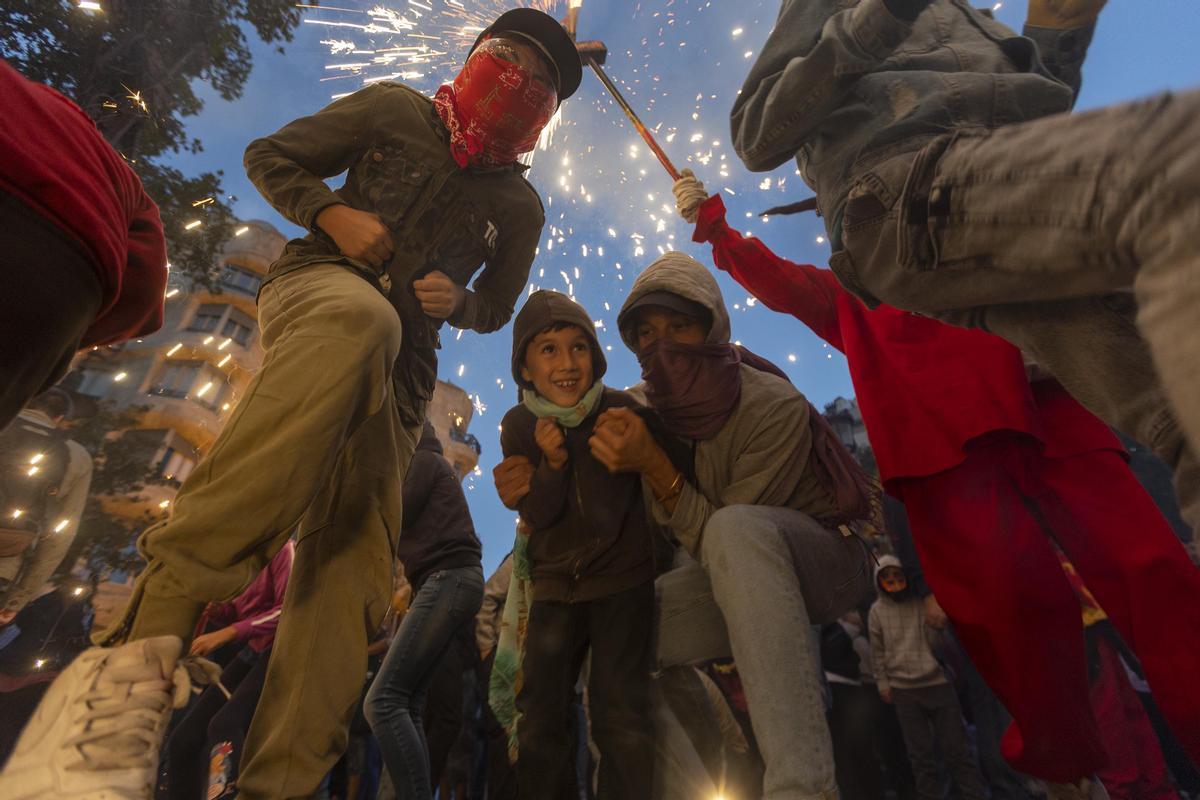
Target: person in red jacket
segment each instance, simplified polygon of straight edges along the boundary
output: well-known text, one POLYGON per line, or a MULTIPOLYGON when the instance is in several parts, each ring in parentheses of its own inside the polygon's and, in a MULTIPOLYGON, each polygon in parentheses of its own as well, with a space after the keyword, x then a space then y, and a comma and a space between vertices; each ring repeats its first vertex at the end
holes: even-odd
POLYGON ((167 273, 166 246, 158 210, 124 159, 105 141, 90 118, 70 100, 46 86, 28 80, 6 63, 0 60, 0 214, 0 249, 7 263, 0 270, 0 426, 7 426, 27 401, 63 377, 78 349, 115 343, 156 331, 161 326, 167 273))
POLYGON ((986 332, 959 328, 883 305, 871 312, 841 286, 831 271, 780 259, 755 238, 746 238, 727 225, 721 196, 706 197, 695 178, 688 175, 675 186, 682 215, 697 220, 693 241, 713 243, 716 264, 772 310, 792 314, 845 356, 885 489, 906 504, 917 549, 929 582, 975 664, 1015 719, 1001 743, 1005 757, 1020 771, 1077 789, 1107 761, 1089 700, 1081 621, 1076 600, 1049 540, 1056 540, 1138 656, 1169 723, 1194 759, 1200 756, 1200 696, 1192 677, 1200 671, 1200 611, 1184 598, 1200 597, 1200 576, 1177 537, 1126 464, 1124 450, 1109 429, 1052 380, 1029 382, 1020 350, 986 332))

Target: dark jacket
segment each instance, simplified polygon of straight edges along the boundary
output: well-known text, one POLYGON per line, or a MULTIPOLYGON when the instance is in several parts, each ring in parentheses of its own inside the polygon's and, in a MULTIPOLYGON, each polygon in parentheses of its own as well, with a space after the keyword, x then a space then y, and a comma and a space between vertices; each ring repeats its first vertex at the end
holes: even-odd
POLYGON ((247 174, 266 199, 286 218, 313 232, 288 244, 282 256, 272 265, 264 284, 281 275, 315 263, 336 263, 355 270, 387 293, 405 325, 402 346, 394 376, 399 411, 410 423, 422 419, 436 380, 440 324, 423 313, 411 289, 412 281, 438 269, 464 288, 481 265, 487 264, 468 292, 462 309, 448 320, 452 325, 485 333, 502 328, 511 317, 516 299, 524 289, 545 218, 538 194, 522 176, 520 164, 490 169, 460 169, 449 154, 448 135, 429 98, 398 83, 377 83, 338 100, 316 114, 293 121, 275 133, 251 142, 244 155, 247 174), (391 230, 396 252, 384 273, 341 255, 333 241, 314 226, 322 209, 340 203, 377 214, 391 230), (322 180, 348 171, 345 184, 335 192, 322 180))
MULTIPOLYGON (((936 0, 911 24, 892 16, 882 0, 783 0, 778 20, 744 84, 731 112, 733 146, 751 171, 768 171, 794 157, 805 182, 815 190, 835 249, 839 247, 842 205, 852 185, 885 159, 915 153, 935 137, 960 130, 981 131, 1069 110, 1080 81, 1080 70, 1094 27, 1062 31, 1026 27, 1024 37, 970 5, 969 0, 936 0)), ((902 186, 889 184, 885 189, 898 195, 902 186)))
MULTIPOLYGON (((534 600, 585 601, 616 594, 654 578, 652 535, 640 477, 633 473, 613 474, 592 456, 588 443, 598 416, 605 409, 616 407, 642 408, 630 394, 606 388, 596 409, 577 428, 563 428, 569 460, 563 470, 553 470, 545 461, 535 438, 536 416, 522 404, 511 409, 502 420, 501 444, 504 456, 522 455, 536 466, 530 492, 519 504, 520 517, 532 528, 528 545, 534 600)), ((538 333, 558 322, 570 323, 585 331, 593 352, 593 380, 601 379, 607 366, 590 317, 583 308, 561 293, 541 290, 531 296, 514 322, 512 372, 518 385, 529 387, 520 374, 526 346, 538 333)))
POLYGON ((554 470, 545 463, 534 436, 537 418, 521 404, 511 409, 502 420, 501 446, 505 457, 522 454, 537 466, 530 491, 518 506, 522 518, 531 528, 528 545, 534 601, 587 601, 616 594, 653 579, 652 532, 643 498, 641 477, 633 473, 614 474, 592 456, 588 443, 598 414, 611 407, 639 408, 637 401, 627 393, 606 388, 596 410, 577 428, 563 428, 569 460, 564 470, 554 470))
POLYGON ((403 483, 403 522, 397 553, 415 594, 429 575, 439 570, 481 565, 481 548, 459 479, 443 455, 443 449, 431 425, 426 424, 403 483))

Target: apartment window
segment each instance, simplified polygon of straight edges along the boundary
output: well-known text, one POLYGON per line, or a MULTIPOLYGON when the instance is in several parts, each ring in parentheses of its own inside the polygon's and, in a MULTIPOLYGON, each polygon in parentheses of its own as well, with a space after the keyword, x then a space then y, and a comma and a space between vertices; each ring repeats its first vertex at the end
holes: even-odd
POLYGON ((175 362, 167 365, 160 374, 151 392, 161 396, 181 398, 186 397, 199 377, 204 365, 200 362, 175 362))
POLYGON ((247 295, 252 297, 256 295, 261 284, 261 278, 253 272, 237 265, 229 264, 225 268, 221 275, 220 282, 222 286, 236 292, 247 295))
POLYGON ((197 404, 214 411, 219 407, 229 388, 224 373, 208 364, 203 364, 199 371, 196 380, 191 388, 190 399, 197 404))
POLYGON ((221 335, 231 339, 241 346, 245 347, 254 331, 256 325, 254 320, 247 315, 236 309, 232 309, 222 328, 221 335))
POLYGON ((92 397, 99 398, 106 396, 112 385, 112 372, 108 370, 103 370, 88 368, 77 370, 75 392, 92 397))
POLYGON ((157 468, 158 475, 163 479, 177 483, 182 483, 190 474, 196 465, 196 458, 168 447, 157 468))
POLYGON ((189 331, 208 332, 215 332, 231 306, 221 304, 205 304, 200 306, 188 327, 189 331))

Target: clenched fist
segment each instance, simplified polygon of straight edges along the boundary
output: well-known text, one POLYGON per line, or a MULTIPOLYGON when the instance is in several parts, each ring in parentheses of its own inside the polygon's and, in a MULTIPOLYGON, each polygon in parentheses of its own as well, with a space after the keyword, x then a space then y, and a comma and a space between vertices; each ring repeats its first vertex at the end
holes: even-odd
POLYGON ((323 209, 316 218, 316 225, 333 239, 342 254, 352 259, 366 263, 380 269, 390 261, 394 248, 390 232, 377 215, 356 209, 344 204, 336 204, 323 209))
POLYGON ((535 440, 545 457, 550 467, 556 470, 562 470, 565 466, 568 459, 568 455, 565 445, 565 436, 561 428, 553 418, 545 417, 538 420, 535 430, 535 440))
POLYGON ((416 296, 422 307, 422 311, 428 316, 437 319, 447 319, 459 309, 465 297, 465 290, 440 271, 432 271, 422 278, 413 282, 413 288, 416 296))

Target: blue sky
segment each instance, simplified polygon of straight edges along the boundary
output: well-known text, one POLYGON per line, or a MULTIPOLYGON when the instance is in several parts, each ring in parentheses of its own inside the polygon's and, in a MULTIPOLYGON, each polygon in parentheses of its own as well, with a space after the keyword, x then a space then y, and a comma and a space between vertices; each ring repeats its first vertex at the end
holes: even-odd
MULTIPOLYGON (((679 167, 691 166, 712 192, 723 189, 732 224, 761 237, 772 249, 791 260, 824 265, 828 256, 820 220, 812 214, 762 221, 745 214, 810 195, 790 164, 770 174, 748 174, 729 147, 728 110, 778 11, 778 0, 585 0, 579 38, 600 38, 611 48, 607 69, 651 128, 659 127, 663 146, 679 167)), ((634 276, 658 255, 658 247, 675 247, 711 264, 706 248, 690 243, 690 227, 674 216, 671 182, 593 76, 587 73, 581 91, 564 105, 563 121, 548 151, 538 152, 529 176, 547 204, 547 229, 529 281, 537 287, 572 291, 599 322, 602 345, 610 346, 608 384, 621 387, 638 381, 637 363, 620 342, 613 321, 634 276)), ((229 104, 205 88, 205 111, 188 121, 188 133, 204 141, 204 152, 174 161, 185 172, 221 169, 239 217, 269 221, 290 236, 300 233, 269 207, 243 175, 240 156, 247 142, 327 104, 331 95, 359 88, 363 77, 385 74, 376 67, 359 74, 326 66, 365 61, 359 56, 333 55, 322 40, 341 39, 376 48, 391 46, 391 37, 317 21, 362 23, 372 3, 344 0, 334 5, 351 11, 310 11, 283 55, 256 42, 254 68, 241 99, 229 104)), ((1085 70, 1080 110, 1169 90, 1200 86, 1200 62, 1195 49, 1200 27, 1195 0, 1111 0, 1102 17, 1085 70)), ((500 506, 489 473, 499 458, 498 423, 516 398, 509 366, 511 327, 490 335, 444 331, 440 376, 476 395, 484 409, 469 426, 482 443, 481 476, 466 481, 467 494, 484 548, 484 567, 490 571, 511 547, 515 514, 500 506)), ((735 334, 744 344, 782 366, 816 405, 853 393, 844 361, 795 320, 746 303, 746 293, 722 276, 735 334)), ((410 83, 428 93, 452 76, 447 64, 462 61, 459 36, 438 65, 410 83)), ((1024 18, 1026 2, 1005 2, 996 16, 1017 28, 1024 18)), ((474 15, 488 15, 514 4, 493 0, 461 0, 474 15)), ((417 29, 441 35, 446 27, 434 13, 417 29)), ((394 0, 387 4, 401 12, 407 4, 394 0)), ((445 0, 431 0, 424 4, 442 9, 445 0)))

